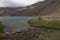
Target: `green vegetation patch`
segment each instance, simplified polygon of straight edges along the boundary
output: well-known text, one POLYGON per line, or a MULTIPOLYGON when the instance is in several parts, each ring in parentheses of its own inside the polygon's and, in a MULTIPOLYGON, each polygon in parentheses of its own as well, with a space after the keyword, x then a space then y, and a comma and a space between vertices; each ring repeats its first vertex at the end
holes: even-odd
POLYGON ((39 27, 46 28, 51 28, 56 29, 60 29, 60 20, 44 20, 42 17, 39 21, 39 19, 33 19, 28 22, 31 26, 39 27))
POLYGON ((3 40, 2 34, 0 34, 0 40, 3 40))
POLYGON ((2 34, 4 27, 4 26, 0 21, 0 40, 3 40, 2 34))
POLYGON ((4 28, 4 27, 0 22, 0 33, 2 33, 4 28))

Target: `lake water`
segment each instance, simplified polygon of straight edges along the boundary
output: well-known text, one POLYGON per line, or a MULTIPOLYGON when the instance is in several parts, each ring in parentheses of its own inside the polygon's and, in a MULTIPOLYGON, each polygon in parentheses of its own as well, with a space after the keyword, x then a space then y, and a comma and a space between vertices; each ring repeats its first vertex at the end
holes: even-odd
POLYGON ((25 29, 29 27, 30 27, 28 23, 26 22, 29 20, 33 18, 34 17, 28 16, 19 16, 15 17, 17 16, 12 17, 14 16, 9 17, 11 16, 7 16, 5 17, 0 17, 0 20, 5 27, 4 32, 8 32, 20 30, 25 29))

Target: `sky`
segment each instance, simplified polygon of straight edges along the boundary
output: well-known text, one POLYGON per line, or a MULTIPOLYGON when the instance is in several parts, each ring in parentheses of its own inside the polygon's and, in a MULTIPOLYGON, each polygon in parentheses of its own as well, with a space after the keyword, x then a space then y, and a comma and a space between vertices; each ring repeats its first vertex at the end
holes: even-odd
POLYGON ((39 1, 44 1, 42 0, 0 0, 0 7, 19 7, 31 5, 39 1))

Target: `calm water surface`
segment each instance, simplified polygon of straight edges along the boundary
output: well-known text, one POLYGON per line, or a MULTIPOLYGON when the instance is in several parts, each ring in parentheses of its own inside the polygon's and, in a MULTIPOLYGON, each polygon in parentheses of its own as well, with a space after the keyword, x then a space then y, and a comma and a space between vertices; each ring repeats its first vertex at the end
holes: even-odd
POLYGON ((0 20, 5 27, 4 32, 7 32, 8 30, 8 32, 20 30, 25 29, 29 27, 30 27, 28 23, 26 22, 30 19, 34 17, 28 16, 17 16, 19 17, 14 16, 13 18, 13 16, 9 17, 11 16, 7 16, 5 17, 0 17, 0 20))

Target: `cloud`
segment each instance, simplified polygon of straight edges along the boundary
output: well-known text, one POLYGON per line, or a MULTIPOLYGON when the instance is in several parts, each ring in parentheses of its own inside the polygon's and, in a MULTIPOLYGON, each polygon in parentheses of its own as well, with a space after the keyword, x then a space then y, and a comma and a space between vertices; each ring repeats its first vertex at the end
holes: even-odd
POLYGON ((30 5, 39 1, 44 1, 42 0, 0 0, 0 7, 17 7, 22 6, 26 6, 30 5))

